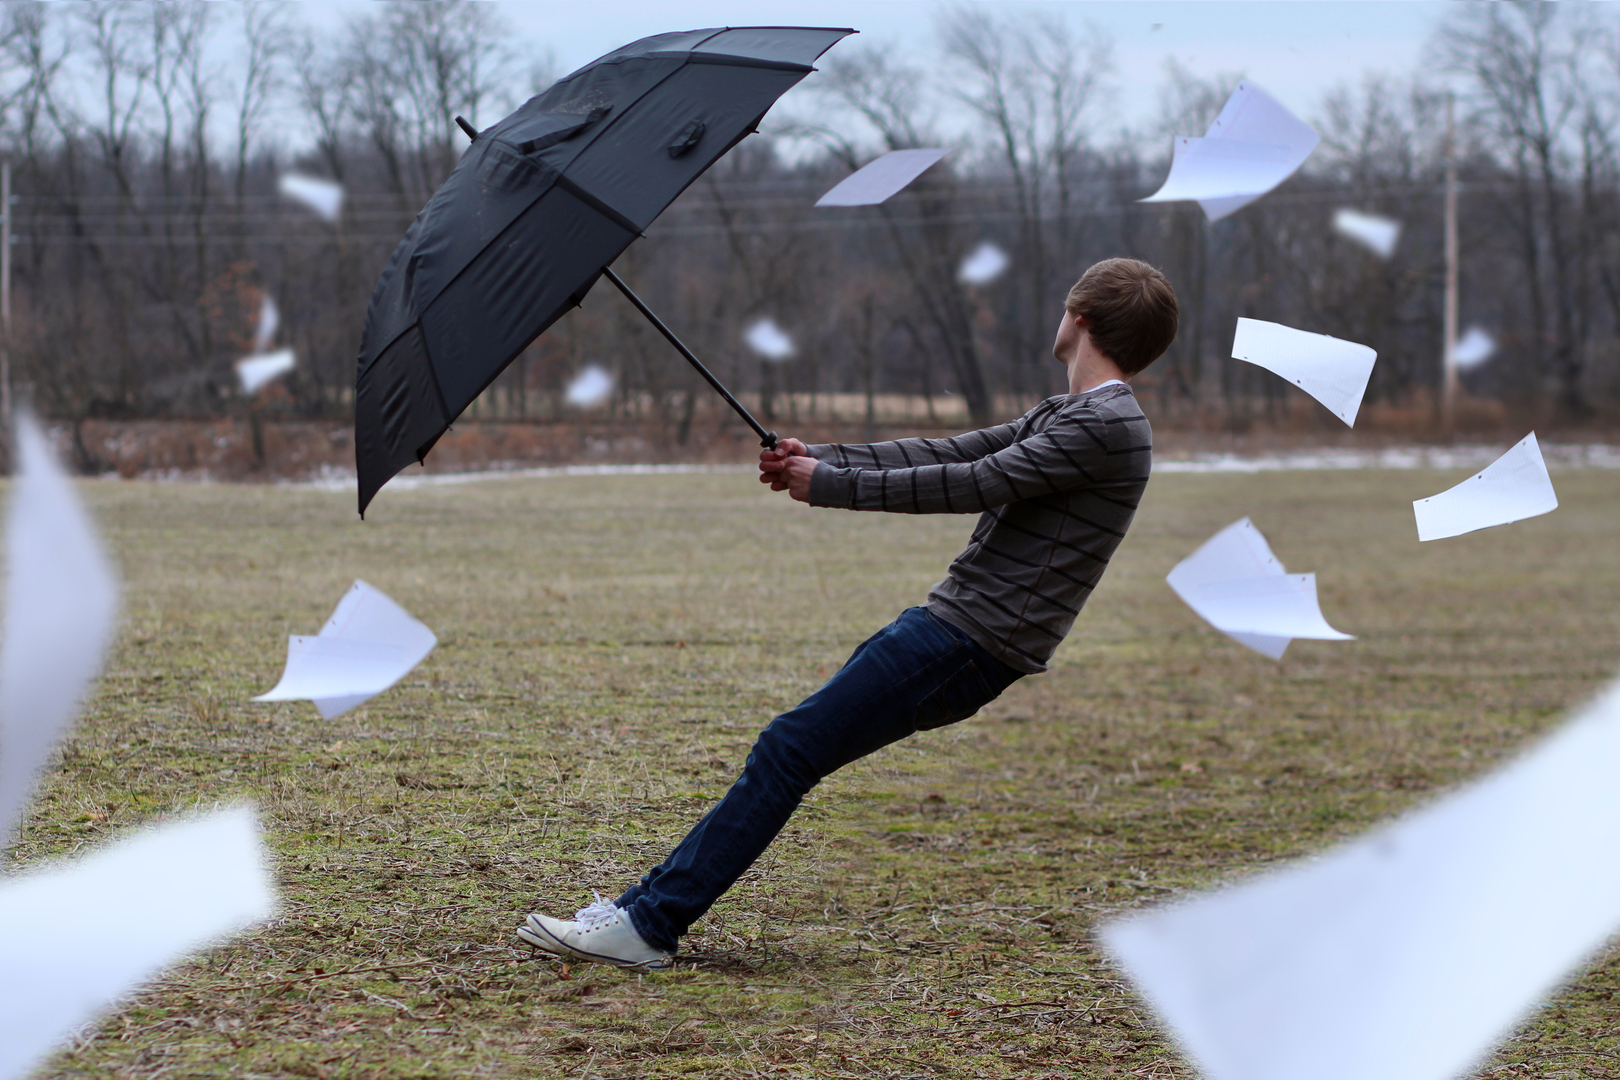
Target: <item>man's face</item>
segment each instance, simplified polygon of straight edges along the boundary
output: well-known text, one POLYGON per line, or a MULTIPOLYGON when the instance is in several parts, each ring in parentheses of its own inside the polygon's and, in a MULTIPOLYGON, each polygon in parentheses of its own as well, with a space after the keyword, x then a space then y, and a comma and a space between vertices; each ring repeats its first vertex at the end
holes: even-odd
POLYGON ((1053 347, 1053 354, 1056 359, 1067 367, 1074 356, 1082 333, 1079 318, 1071 314, 1065 309, 1059 325, 1053 347))

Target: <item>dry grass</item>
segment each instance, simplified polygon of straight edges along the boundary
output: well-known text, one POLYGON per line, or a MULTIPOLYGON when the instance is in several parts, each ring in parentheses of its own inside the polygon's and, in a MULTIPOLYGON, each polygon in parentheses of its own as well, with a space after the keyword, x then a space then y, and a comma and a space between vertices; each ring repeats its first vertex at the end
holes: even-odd
MULTIPOLYGON (((783 838, 688 940, 679 969, 647 977, 532 958, 509 935, 526 909, 569 910, 647 868, 732 779, 755 730, 813 688, 859 640, 921 596, 963 540, 969 521, 807 511, 735 475, 545 479, 384 493, 363 525, 347 497, 302 490, 100 482, 85 487, 129 581, 123 636, 100 690, 37 805, 12 865, 97 843, 158 815, 242 798, 256 801, 268 827, 284 904, 273 926, 180 969, 56 1059, 49 1075, 102 1077, 827 1076, 1021 1077, 1185 1074, 1187 1070, 1090 942, 1106 915, 1322 847, 1503 759, 1616 669, 1620 476, 1591 472, 1556 476, 1564 506, 1551 517, 1419 547, 1407 503, 1458 478, 1413 472, 1159 477, 1113 569, 1049 674, 1019 684, 977 719, 896 746, 832 779, 813 795, 783 838), (1354 643, 1299 643, 1276 665, 1202 627, 1161 582, 1166 569, 1217 528, 1247 512, 1291 569, 1317 571, 1329 620, 1361 637, 1354 643), (313 632, 355 576, 384 589, 437 629, 442 645, 400 688, 329 724, 306 705, 251 705, 245 698, 275 681, 286 632, 313 632)), ((1611 1004, 1620 964, 1606 955, 1508 1045, 1491 1068, 1508 1075, 1612 1075, 1619 1060, 1611 1004)), ((128 933, 110 896, 104 933, 128 933)))

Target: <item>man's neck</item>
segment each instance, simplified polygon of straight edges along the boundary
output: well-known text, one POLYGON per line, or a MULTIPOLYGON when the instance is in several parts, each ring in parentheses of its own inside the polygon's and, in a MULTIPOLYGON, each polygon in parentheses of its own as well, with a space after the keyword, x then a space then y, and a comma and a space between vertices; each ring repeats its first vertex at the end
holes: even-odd
POLYGON ((1103 357, 1079 357, 1069 372, 1069 393, 1074 394, 1085 393, 1106 383, 1115 381, 1126 382, 1126 376, 1115 364, 1103 357))

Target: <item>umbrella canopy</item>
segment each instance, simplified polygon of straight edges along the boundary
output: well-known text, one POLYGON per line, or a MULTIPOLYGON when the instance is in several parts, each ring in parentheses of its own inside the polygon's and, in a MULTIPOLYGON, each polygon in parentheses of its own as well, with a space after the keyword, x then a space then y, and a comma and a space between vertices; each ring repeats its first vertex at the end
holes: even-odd
POLYGON ((813 61, 852 29, 765 27, 701 30, 652 36, 610 53, 562 80, 477 136, 452 173, 414 221, 386 266, 370 302, 358 359, 356 390, 356 455, 361 513, 382 484, 407 465, 421 461, 445 429, 522 350, 586 294, 604 270, 690 183, 756 126, 776 99, 810 72, 813 61))

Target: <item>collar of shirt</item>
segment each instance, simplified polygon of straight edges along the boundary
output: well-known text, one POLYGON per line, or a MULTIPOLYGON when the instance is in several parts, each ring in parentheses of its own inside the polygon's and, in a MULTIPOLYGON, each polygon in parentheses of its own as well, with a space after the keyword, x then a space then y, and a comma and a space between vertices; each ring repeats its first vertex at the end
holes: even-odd
POLYGON ((1127 385, 1123 380, 1117 379, 1111 379, 1080 392, 1086 394, 1114 385, 1127 385))

